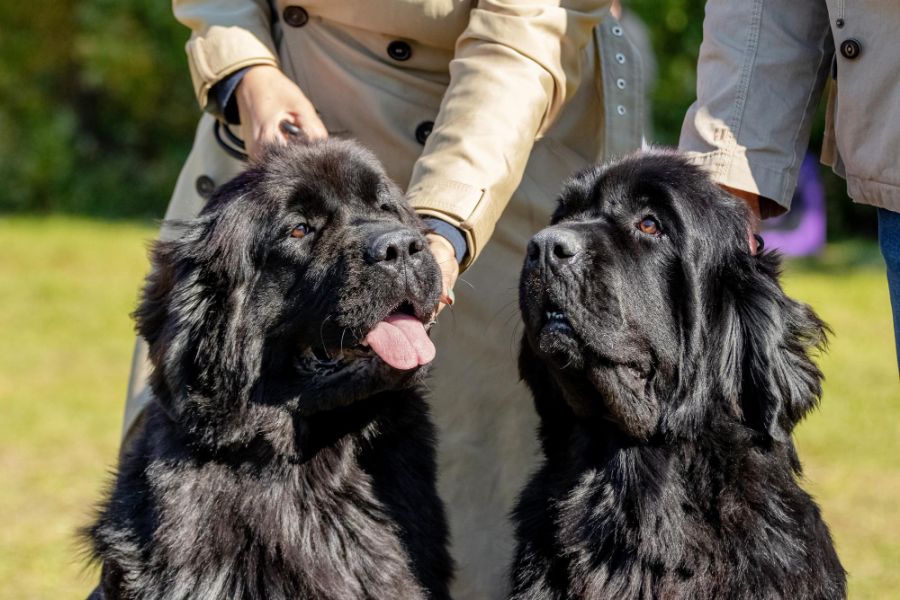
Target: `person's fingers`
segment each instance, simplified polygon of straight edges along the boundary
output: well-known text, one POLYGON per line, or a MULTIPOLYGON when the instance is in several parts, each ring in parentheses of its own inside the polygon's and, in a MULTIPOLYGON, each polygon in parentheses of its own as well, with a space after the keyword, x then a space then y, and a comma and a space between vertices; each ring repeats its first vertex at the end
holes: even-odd
POLYGON ((259 146, 274 144, 278 144, 283 145, 287 143, 286 137, 278 125, 280 120, 273 122, 269 122, 263 127, 259 137, 256 141, 259 146))
POLYGON ((748 242, 750 249, 750 253, 755 256, 758 252, 758 244, 755 233, 752 228, 748 228, 748 242))
POLYGON ((278 69, 267 65, 260 65, 247 71, 236 89, 236 97, 246 149, 251 159, 256 159, 266 145, 296 142, 305 143, 328 138, 328 133, 313 105, 298 86, 278 69), (283 120, 293 124, 297 129, 281 127, 283 120))
POLYGON ((248 134, 242 126, 242 132, 244 136, 245 150, 252 161, 258 159, 260 154, 265 146, 275 144, 283 144, 287 143, 285 137, 278 127, 277 122, 274 126, 268 123, 257 123, 248 134))
POLYGON ((721 184, 720 185, 723 189, 746 203, 750 210, 750 222, 748 225, 748 244, 750 249, 751 255, 756 255, 758 251, 758 244, 755 235, 760 230, 761 216, 760 198, 758 194, 721 184))
POLYGON ((290 113, 290 119, 293 124, 300 128, 302 135, 305 139, 301 140, 307 143, 315 141, 327 139, 328 133, 325 126, 312 104, 307 101, 300 103, 296 106, 295 110, 290 113))
POLYGON ((436 317, 444 308, 452 303, 452 292, 459 274, 459 267, 452 244, 442 236, 435 234, 428 234, 426 237, 429 243, 429 247, 438 265, 441 272, 442 284, 442 299, 437 306, 434 317, 436 317))

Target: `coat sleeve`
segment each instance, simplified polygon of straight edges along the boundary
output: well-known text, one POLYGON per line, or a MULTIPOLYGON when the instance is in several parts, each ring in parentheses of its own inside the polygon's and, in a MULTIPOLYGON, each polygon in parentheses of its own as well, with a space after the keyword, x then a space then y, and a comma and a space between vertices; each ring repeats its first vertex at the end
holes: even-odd
POLYGON ((608 1, 481 0, 471 12, 468 25, 458 40, 450 69, 451 78, 432 131, 421 156, 415 165, 408 191, 410 202, 419 213, 449 221, 465 233, 468 249, 467 257, 461 267, 466 269, 477 256, 493 232, 496 223, 521 179, 534 142, 549 125, 579 84, 581 54, 591 38, 593 29, 607 13, 608 1))
POLYGON ((799 170, 807 147, 814 114, 829 72, 834 52, 826 0, 749 0, 737 2, 730 0, 708 0, 697 71, 697 98, 686 114, 679 143, 680 149, 688 152, 694 161, 707 169, 718 183, 760 195, 763 199, 763 217, 789 209, 799 170))
POLYGON ((178 20, 191 29, 192 34, 186 46, 190 72, 195 93, 201 108, 206 108, 209 92, 213 85, 231 73, 248 66, 260 64, 278 65, 277 56, 271 33, 271 14, 267 0, 173 0, 173 11, 178 20))

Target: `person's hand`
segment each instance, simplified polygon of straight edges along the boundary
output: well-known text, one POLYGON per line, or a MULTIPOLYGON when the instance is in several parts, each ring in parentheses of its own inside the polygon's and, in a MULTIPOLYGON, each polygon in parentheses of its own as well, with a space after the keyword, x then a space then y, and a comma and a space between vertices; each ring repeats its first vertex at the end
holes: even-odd
POLYGON ((438 234, 431 233, 426 235, 430 249, 438 264, 441 271, 442 281, 442 301, 439 303, 434 316, 436 317, 445 307, 449 305, 448 301, 459 274, 459 266, 453 245, 445 238, 438 234))
POLYGON ((258 65, 247 70, 237 87, 235 93, 246 150, 251 159, 257 158, 262 147, 266 144, 299 141, 305 143, 328 138, 327 131, 317 114, 315 108, 299 87, 277 68, 269 65, 258 65), (281 130, 280 123, 286 120, 295 125, 301 132, 296 135, 291 135, 281 130))
POLYGON ((751 220, 748 235, 748 242, 752 255, 756 255, 758 250, 758 244, 755 236, 758 232, 761 219, 760 196, 756 194, 721 184, 720 185, 723 189, 742 200, 747 204, 751 211, 751 220))

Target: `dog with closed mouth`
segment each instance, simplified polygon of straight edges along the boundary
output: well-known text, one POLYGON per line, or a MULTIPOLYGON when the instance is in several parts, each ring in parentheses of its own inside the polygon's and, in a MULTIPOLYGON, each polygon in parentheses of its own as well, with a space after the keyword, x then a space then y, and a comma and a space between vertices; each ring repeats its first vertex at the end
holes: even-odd
POLYGON ((435 489, 434 431, 420 386, 435 350, 426 330, 441 294, 441 275, 424 237, 425 228, 371 154, 351 142, 328 142, 271 149, 263 159, 217 191, 197 219, 183 224, 179 239, 157 243, 136 319, 138 332, 148 341, 155 401, 148 407, 142 427, 121 456, 113 486, 87 533, 95 558, 102 563, 101 582, 91 597, 110 599, 264 599, 447 598, 452 571, 444 509, 435 489))
POLYGON ((780 260, 774 252, 748 252, 748 209, 680 156, 660 150, 578 173, 565 187, 551 225, 532 238, 521 276, 520 305, 525 325, 520 357, 521 374, 534 394, 545 461, 520 496, 514 515, 518 548, 512 570, 512 599, 533 599, 829 599, 846 597, 845 575, 817 506, 796 482, 801 467, 791 436, 794 426, 819 402, 822 376, 811 357, 825 342, 825 326, 808 307, 786 296, 779 283, 780 260))

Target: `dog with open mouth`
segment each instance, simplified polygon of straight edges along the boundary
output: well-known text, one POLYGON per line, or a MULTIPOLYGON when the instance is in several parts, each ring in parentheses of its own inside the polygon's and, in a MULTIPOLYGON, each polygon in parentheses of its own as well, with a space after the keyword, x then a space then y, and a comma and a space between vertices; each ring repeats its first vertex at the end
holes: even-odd
POLYGON ((514 515, 518 548, 512 570, 511 599, 832 599, 846 596, 845 575, 816 503, 797 484, 801 466, 790 435, 796 423, 819 402, 822 376, 811 357, 825 342, 825 326, 807 306, 788 298, 778 282, 780 261, 776 253, 748 251, 748 209, 678 154, 656 151, 585 170, 566 184, 551 225, 531 239, 521 276, 520 304, 525 326, 520 358, 521 374, 534 394, 545 461, 521 494, 514 515))
POLYGON ((91 598, 118 599, 296 599, 447 598, 452 571, 444 509, 436 490, 434 432, 420 385, 436 351, 426 331, 441 295, 441 275, 424 237, 425 227, 372 155, 349 141, 272 148, 261 160, 218 190, 197 219, 183 224, 180 238, 155 244, 151 268, 136 315, 138 332, 148 341, 155 401, 148 407, 142 427, 121 456, 113 486, 87 533, 95 558, 102 563, 101 582, 91 598))

